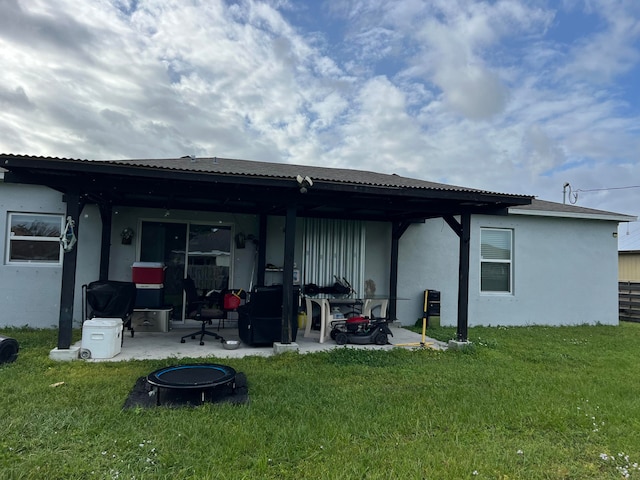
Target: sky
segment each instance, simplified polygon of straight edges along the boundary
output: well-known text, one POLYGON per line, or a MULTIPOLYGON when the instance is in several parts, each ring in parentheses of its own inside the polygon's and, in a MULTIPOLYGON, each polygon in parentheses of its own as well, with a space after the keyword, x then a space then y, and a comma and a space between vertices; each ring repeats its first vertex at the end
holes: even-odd
MULTIPOLYGON (((367 170, 504 193, 532 195, 539 199, 640 216, 640 0, 263 0, 0 0, 0 153, 95 159, 172 158, 193 155, 367 170)), ((640 249, 640 222, 620 224, 619 249, 640 249)))

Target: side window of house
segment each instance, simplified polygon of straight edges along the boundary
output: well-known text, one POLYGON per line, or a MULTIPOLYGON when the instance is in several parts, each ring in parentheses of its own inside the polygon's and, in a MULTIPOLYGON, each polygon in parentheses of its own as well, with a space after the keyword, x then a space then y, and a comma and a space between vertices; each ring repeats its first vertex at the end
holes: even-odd
POLYGON ((6 255, 6 264, 41 264, 60 265, 62 258, 62 251, 59 240, 63 227, 63 216, 50 214, 8 213, 7 217, 8 225, 7 231, 8 233, 6 255))
POLYGON ((513 252, 513 231, 509 229, 483 228, 481 230, 480 268, 481 292, 490 293, 512 293, 513 252))

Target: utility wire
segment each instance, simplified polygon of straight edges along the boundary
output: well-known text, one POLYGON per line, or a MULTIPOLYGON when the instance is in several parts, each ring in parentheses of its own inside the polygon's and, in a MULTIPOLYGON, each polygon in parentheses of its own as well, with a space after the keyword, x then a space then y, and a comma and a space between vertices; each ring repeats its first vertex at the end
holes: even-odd
POLYGON ((591 189, 573 189, 569 182, 566 182, 563 186, 563 203, 566 203, 566 197, 568 192, 568 197, 569 203, 573 204, 577 204, 578 196, 579 192, 594 192, 603 191, 620 190, 629 189, 640 188, 640 185, 636 185, 617 187, 611 187, 591 189))
POLYGON ((605 188, 591 189, 577 189, 574 191, 579 192, 592 192, 599 191, 618 190, 627 189, 640 188, 640 185, 632 185, 634 186, 614 187, 605 188))

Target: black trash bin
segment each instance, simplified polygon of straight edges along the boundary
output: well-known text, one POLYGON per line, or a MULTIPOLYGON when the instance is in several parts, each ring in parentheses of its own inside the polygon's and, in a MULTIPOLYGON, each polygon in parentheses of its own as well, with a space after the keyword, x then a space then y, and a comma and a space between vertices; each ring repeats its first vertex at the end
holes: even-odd
POLYGON ((17 359, 18 353, 19 348, 18 343, 15 339, 7 337, 0 336, 0 364, 13 362, 17 359))

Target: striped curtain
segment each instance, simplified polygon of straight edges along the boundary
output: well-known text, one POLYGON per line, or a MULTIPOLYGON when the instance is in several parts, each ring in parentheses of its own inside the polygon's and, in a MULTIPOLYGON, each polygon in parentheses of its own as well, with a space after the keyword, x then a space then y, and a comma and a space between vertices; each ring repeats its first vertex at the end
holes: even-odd
POLYGON ((302 280, 305 284, 313 283, 321 287, 333 285, 336 280, 335 276, 346 279, 357 293, 363 294, 364 290, 365 229, 362 221, 351 221, 328 219, 309 219, 305 219, 304 241, 304 259, 302 280))

